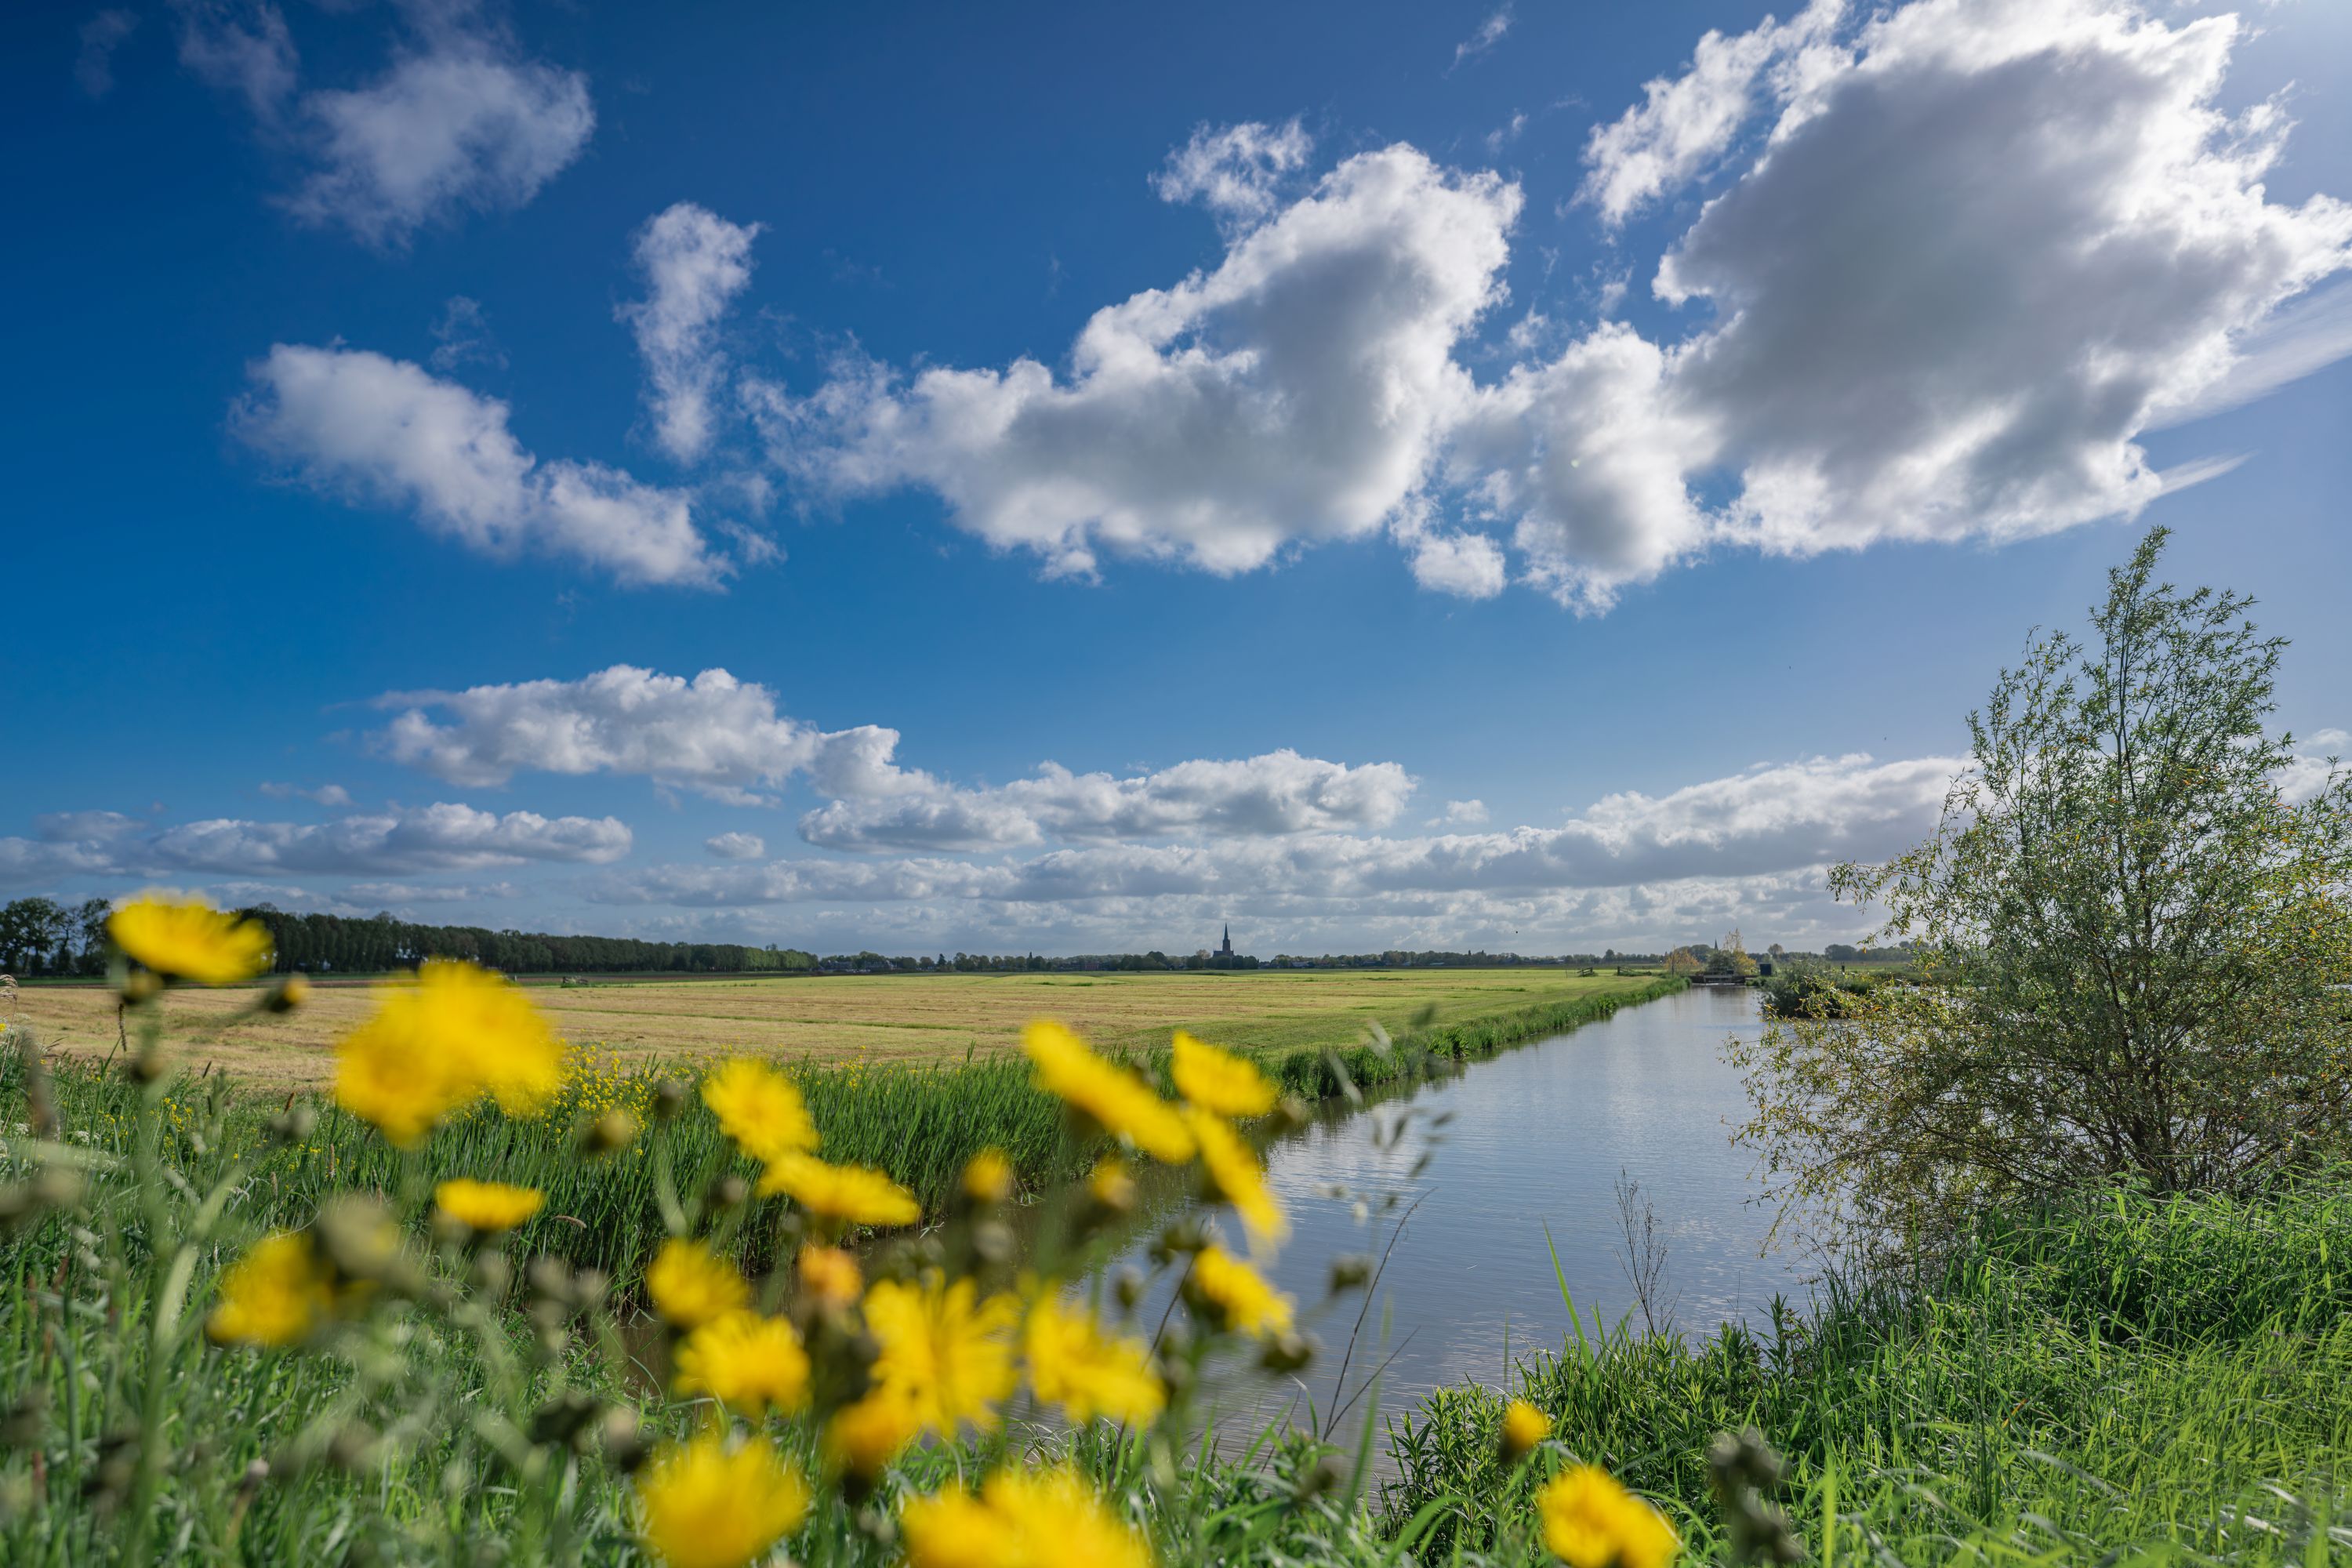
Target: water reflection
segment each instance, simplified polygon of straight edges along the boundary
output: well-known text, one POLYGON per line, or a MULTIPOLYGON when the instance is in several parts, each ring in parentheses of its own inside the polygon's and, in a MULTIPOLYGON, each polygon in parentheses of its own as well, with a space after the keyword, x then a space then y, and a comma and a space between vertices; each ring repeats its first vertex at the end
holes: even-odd
MULTIPOLYGON (((1508 1359, 1537 1347, 1557 1350, 1572 1329, 1545 1238, 1547 1226, 1587 1330, 1635 1310, 1613 1187, 1622 1170, 1651 1200, 1666 1253, 1663 1287, 1684 1330, 1704 1334, 1727 1319, 1762 1320, 1776 1291, 1802 1300, 1799 1260, 1759 1254, 1772 1216, 1759 1203, 1752 1157, 1729 1146, 1727 1133, 1747 1113, 1742 1088, 1719 1051, 1726 1037, 1759 1029, 1753 992, 1695 988, 1484 1062, 1355 1116, 1326 1120, 1268 1148, 1268 1178, 1291 1215, 1295 1232, 1271 1272, 1304 1307, 1322 1300, 1332 1258, 1386 1247, 1391 1229, 1377 1212, 1360 1221, 1350 1201, 1326 1195, 1334 1187, 1413 1205, 1379 1282, 1347 1375, 1346 1394, 1383 1364, 1381 1407, 1391 1410, 1440 1384, 1469 1381, 1502 1384, 1508 1359)), ((1235 1380, 1220 1401, 1227 1412, 1273 1415, 1288 1400, 1329 1410, 1338 1366, 1363 1297, 1311 1321, 1326 1352, 1303 1383, 1266 1391, 1261 1380, 1235 1380)), ((1145 1327, 1158 1322, 1173 1282, 1164 1282, 1146 1306, 1145 1327)), ((1141 1263, 1140 1246, 1122 1262, 1141 1263)))

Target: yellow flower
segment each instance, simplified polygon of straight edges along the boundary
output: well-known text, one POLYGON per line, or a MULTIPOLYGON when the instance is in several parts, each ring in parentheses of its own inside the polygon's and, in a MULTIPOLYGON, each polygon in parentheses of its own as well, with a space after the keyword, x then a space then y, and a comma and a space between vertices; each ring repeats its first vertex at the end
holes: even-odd
POLYGON ((530 1187, 459 1178, 438 1184, 434 1200, 441 1212, 477 1232, 493 1233, 513 1229, 539 1213, 545 1202, 543 1193, 530 1187))
POLYGON ((1024 1348, 1032 1387, 1039 1400, 1061 1405, 1074 1423, 1084 1423, 1098 1415, 1139 1426, 1154 1420, 1165 1405, 1165 1392, 1152 1365, 1149 1348, 1140 1339, 1102 1332, 1090 1313, 1066 1308, 1051 1293, 1041 1296, 1030 1309, 1024 1331, 1024 1348))
POLYGON ((797 1261, 802 1289, 820 1305, 832 1310, 844 1310, 856 1301, 863 1289, 862 1274, 855 1257, 839 1247, 811 1245, 803 1247, 797 1261))
POLYGON ((703 1078, 700 1097, 716 1116, 722 1130, 747 1154, 765 1163, 784 1154, 810 1152, 818 1147, 820 1139, 795 1084, 762 1061, 740 1058, 727 1061, 703 1078))
POLYGON ((1096 1054, 1077 1035, 1058 1023, 1039 1019, 1024 1030, 1023 1047, 1035 1067, 1037 1085, 1064 1100, 1113 1135, 1124 1139, 1166 1163, 1181 1163, 1192 1156, 1193 1141, 1181 1116, 1136 1075, 1096 1054))
POLYGON ((681 1394, 708 1394, 730 1408, 756 1420, 768 1410, 789 1415, 807 1403, 810 1363, 797 1332, 788 1321, 740 1310, 709 1321, 691 1332, 677 1350, 677 1389, 681 1394))
POLYGON ((262 1238, 223 1274, 219 1283, 219 1300, 206 1321, 206 1334, 217 1342, 282 1346, 306 1340, 335 1309, 335 1275, 308 1233, 278 1232, 262 1238))
POLYGON ((910 1225, 920 1217, 920 1208, 911 1194, 881 1172, 864 1167, 830 1164, 811 1155, 787 1152, 772 1161, 757 1186, 761 1195, 785 1194, 814 1215, 847 1223, 877 1226, 910 1225))
POLYGON ((1013 1194, 1016 1174, 1009 1158, 999 1150, 988 1147, 976 1154, 967 1163, 961 1174, 961 1187, 966 1199, 976 1205, 995 1205, 1004 1203, 1013 1194))
POLYGON ((1195 1302, 1223 1329, 1244 1334, 1268 1335, 1286 1331, 1292 1324, 1292 1304, 1245 1262, 1212 1245, 1196 1255, 1187 1288, 1195 1302))
POLYGON ((1097 1163, 1087 1179, 1087 1189, 1090 1201, 1105 1209, 1118 1214, 1128 1213, 1136 1205, 1137 1193, 1135 1182, 1123 1163, 1114 1157, 1107 1156, 1097 1163))
POLYGON ((997 1405, 1012 1392, 1015 1380, 1010 1335, 1018 1315, 1018 1303, 1007 1294, 979 1301, 975 1282, 966 1278, 945 1286, 936 1274, 920 1285, 879 1280, 868 1289, 865 1305, 866 1322, 880 1346, 871 1374, 877 1384, 908 1401, 920 1426, 949 1436, 964 1422, 983 1430, 994 1427, 997 1405))
POLYGON ((922 1422, 912 1400, 900 1392, 884 1386, 838 1411, 825 1426, 824 1451, 829 1466, 867 1480, 872 1479, 922 1431, 922 1422))
POLYGON ((215 986, 245 981, 267 968, 272 958, 272 942, 265 926, 222 912, 204 898, 175 900, 150 894, 127 904, 109 916, 108 931, 115 944, 129 957, 159 974, 215 986))
POLYGON ((1273 1109, 1279 1095, 1276 1086, 1247 1058, 1208 1044, 1180 1029, 1173 1036, 1172 1078, 1180 1093, 1194 1105, 1222 1116, 1237 1119, 1262 1115, 1273 1109))
POLYGON ((1664 1520, 1650 1504, 1633 1495, 1601 1468, 1578 1464, 1554 1478, 1541 1490, 1537 1500, 1548 1548, 1572 1568, 1664 1568, 1675 1557, 1681 1543, 1664 1520))
POLYGON ((1232 1205, 1241 1217, 1254 1244, 1277 1244, 1288 1235, 1287 1220, 1265 1183, 1263 1169, 1255 1152, 1230 1125, 1214 1113, 1192 1106, 1187 1110, 1187 1121, 1196 1141, 1203 1174, 1216 1196, 1232 1205))
POLYGON ((750 1286, 733 1264, 713 1254, 707 1245, 698 1241, 673 1238, 667 1241, 646 1274, 646 1285, 657 1312, 672 1324, 688 1331, 749 1306, 751 1297, 750 1286))
POLYGON ((730 1453, 720 1432, 714 1430, 655 1454, 636 1479, 639 1540, 647 1551, 671 1568, 740 1568, 764 1556, 779 1540, 798 1527, 808 1511, 809 1487, 771 1443, 755 1438, 730 1453))
POLYGON ((335 1097, 344 1109, 375 1124, 396 1146, 414 1147, 439 1121, 489 1094, 510 1114, 528 1114, 539 1109, 562 1088, 562 1047, 534 1003, 503 977, 458 961, 429 960, 417 971, 380 986, 377 1014, 339 1042, 335 1097))
POLYGON ((1149 1568, 1152 1559, 1142 1535, 1117 1517, 1072 1470, 1059 1468, 1038 1471, 1000 1469, 987 1478, 977 1499, 957 1490, 909 1500, 901 1518, 910 1568, 1149 1568))
POLYGON ((1550 1435, 1553 1428, 1551 1420, 1531 1404, 1515 1398, 1507 1404, 1502 1423, 1502 1446, 1505 1462, 1514 1463, 1532 1450, 1550 1435))

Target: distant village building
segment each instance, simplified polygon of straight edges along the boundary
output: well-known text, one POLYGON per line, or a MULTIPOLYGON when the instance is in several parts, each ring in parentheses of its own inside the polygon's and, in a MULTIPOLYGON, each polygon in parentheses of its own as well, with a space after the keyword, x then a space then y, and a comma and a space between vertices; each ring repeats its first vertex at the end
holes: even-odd
POLYGON ((1220 947, 1215 951, 1214 957, 1230 960, 1235 955, 1230 934, 1229 921, 1223 928, 1223 939, 1220 947))

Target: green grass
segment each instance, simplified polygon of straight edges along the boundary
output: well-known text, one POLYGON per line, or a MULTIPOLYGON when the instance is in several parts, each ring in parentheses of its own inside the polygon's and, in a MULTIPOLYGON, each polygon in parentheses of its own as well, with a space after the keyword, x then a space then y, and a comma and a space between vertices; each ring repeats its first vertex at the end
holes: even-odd
MULTIPOLYGON (((1713 1433, 1754 1425, 1792 1463, 1795 1522, 1820 1547, 1833 1498, 1850 1551, 1869 1542, 1903 1561, 2098 1561, 2118 1547, 2133 1559, 2252 1561, 2332 1561, 2320 1529, 2352 1523, 2352 1184, 2340 1179, 2284 1190, 2260 1203, 2109 1196, 2074 1208, 2000 1217, 1934 1280, 1878 1279, 1832 1291, 1809 1321, 1781 1311, 1778 1331, 1762 1337, 1728 1328, 1697 1342, 1601 1333, 1522 1363, 1523 1394, 1555 1418, 1559 1443, 1660 1500, 1692 1541, 1713 1540, 1704 1451, 1713 1433)), ((1501 1400, 1484 1389, 1449 1389, 1393 1424, 1390 1437, 1402 1471, 1382 1500, 1391 1522, 1435 1504, 1437 1541, 1485 1546, 1509 1527, 1492 1455, 1501 1400)), ((2342 1532, 2332 1550, 2352 1557, 2352 1531, 2342 1532)))
MULTIPOLYGON (((616 1104, 647 1116, 659 1070, 615 1062, 586 1071, 544 1115, 517 1120, 487 1106, 442 1128, 427 1142, 418 1172, 366 1125, 328 1105, 302 1146, 277 1148, 267 1126, 291 1101, 211 1080, 181 1085, 168 1113, 182 1152, 209 1095, 225 1095, 225 1144, 257 1163, 247 1209, 261 1226, 307 1224, 325 1194, 343 1187, 394 1192, 405 1181, 466 1176, 534 1186, 548 1194, 547 1210, 517 1237, 521 1250, 547 1252, 630 1282, 667 1233, 642 1147, 593 1162, 580 1155, 579 1130, 598 1111, 616 1104)), ((791 1065, 833 1161, 880 1167, 916 1194, 929 1214, 940 1213, 968 1160, 984 1147, 1003 1150, 1031 1190, 1041 1190, 1085 1172, 1101 1150, 1072 1137, 1058 1102, 1033 1087, 1024 1059, 976 1056, 940 1064, 791 1065)), ((1261 1064, 1286 1091, 1310 1100, 1404 1082, 1611 1016, 1620 1007, 1682 988, 1679 980, 1646 979, 1497 1014, 1406 1031, 1385 1047, 1344 1040, 1259 1054, 1261 1064)), ((122 1153, 137 1091, 122 1076, 94 1062, 60 1062, 55 1076, 67 1126, 89 1131, 98 1147, 122 1153)), ((680 1192, 698 1194, 727 1173, 753 1174, 698 1102, 690 1098, 668 1142, 680 1192)), ((21 1095, 14 1053, 0 1064, 0 1100, 21 1095)), ((750 1227, 746 1267, 765 1267, 766 1227, 750 1227)), ((1166 1088, 1164 1049, 1137 1063, 1166 1088)))

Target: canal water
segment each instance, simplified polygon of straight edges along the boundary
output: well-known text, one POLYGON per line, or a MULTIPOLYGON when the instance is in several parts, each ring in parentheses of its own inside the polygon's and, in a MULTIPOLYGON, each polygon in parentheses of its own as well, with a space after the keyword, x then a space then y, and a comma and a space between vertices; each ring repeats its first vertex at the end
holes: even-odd
MULTIPOLYGON (((1472 1381, 1506 1387, 1509 1363, 1538 1348, 1558 1352, 1575 1330, 1559 1282, 1563 1275, 1586 1333, 1638 1310, 1615 1188, 1622 1173, 1647 1201, 1665 1255, 1659 1283, 1676 1326, 1696 1338, 1734 1319, 1765 1323, 1776 1292, 1803 1304, 1805 1268, 1788 1253, 1761 1254, 1773 1214, 1761 1201, 1753 1156, 1728 1142, 1748 1108, 1738 1077, 1721 1057, 1727 1037, 1759 1032, 1755 992, 1738 988, 1695 988, 1501 1055, 1352 1114, 1336 1112, 1267 1146, 1267 1177, 1290 1215, 1293 1233, 1269 1272, 1300 1305, 1304 1326, 1323 1346, 1314 1367, 1292 1381, 1218 1377, 1219 1403, 1226 1414, 1272 1416, 1287 1404, 1303 1425, 1309 1405, 1327 1413, 1381 1369, 1381 1408, 1392 1412, 1438 1385, 1472 1381), (1332 1393, 1364 1293, 1323 1308, 1333 1258, 1386 1251, 1388 1258, 1361 1323, 1339 1401, 1332 1393)), ((1173 1285, 1165 1279, 1145 1302, 1144 1327, 1158 1321, 1173 1285)), ((1359 1397, 1339 1429, 1353 1431, 1364 1407, 1359 1397)))

